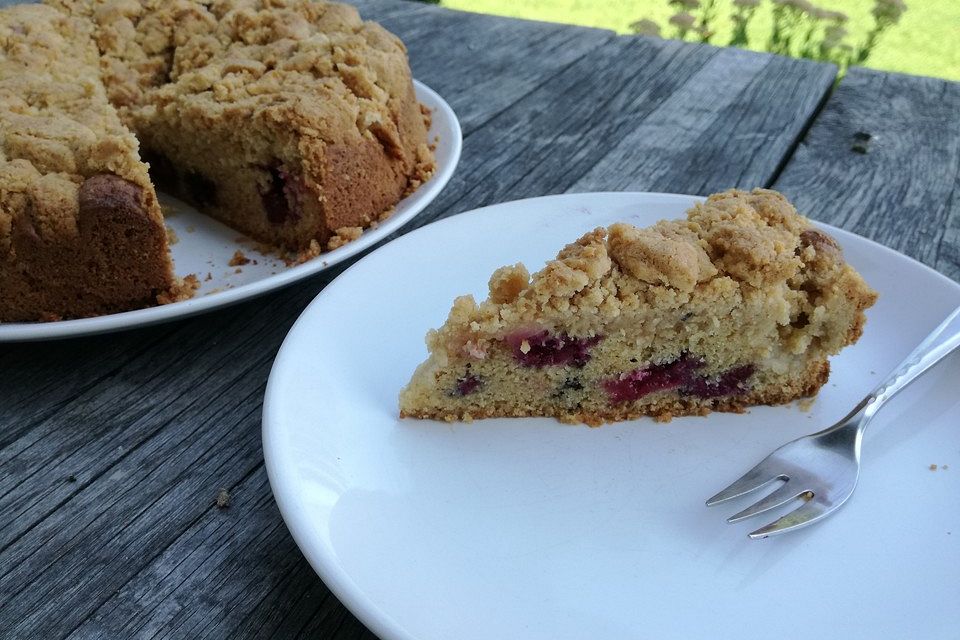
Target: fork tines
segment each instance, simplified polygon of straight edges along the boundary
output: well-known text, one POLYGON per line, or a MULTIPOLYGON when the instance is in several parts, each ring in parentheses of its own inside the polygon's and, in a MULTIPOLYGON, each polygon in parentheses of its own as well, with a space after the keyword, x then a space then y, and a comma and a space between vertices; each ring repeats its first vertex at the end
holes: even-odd
POLYGON ((778 480, 783 483, 777 489, 741 511, 726 519, 728 523, 735 523, 782 506, 796 499, 800 499, 805 502, 796 509, 776 520, 748 534, 753 539, 762 538, 781 533, 809 524, 822 517, 828 512, 825 504, 816 498, 815 494, 796 481, 791 482, 790 478, 782 473, 778 475, 769 470, 764 460, 730 485, 706 501, 707 507, 725 502, 758 490, 778 480))

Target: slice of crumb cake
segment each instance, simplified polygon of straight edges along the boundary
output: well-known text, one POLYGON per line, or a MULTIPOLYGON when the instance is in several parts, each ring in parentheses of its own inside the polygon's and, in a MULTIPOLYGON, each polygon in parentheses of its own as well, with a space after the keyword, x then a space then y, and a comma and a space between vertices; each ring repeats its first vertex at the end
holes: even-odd
POLYGON ((648 416, 665 420, 678 415, 705 414, 712 410, 741 412, 749 405, 782 403, 815 394, 829 377, 828 357, 860 338, 865 321, 864 312, 878 296, 844 259, 838 243, 799 214, 782 195, 768 190, 734 191, 717 194, 688 211, 687 220, 663 221, 644 229, 621 223, 587 233, 531 278, 522 264, 498 269, 491 278, 489 299, 478 305, 471 296, 458 297, 444 326, 427 334, 429 356, 400 395, 400 416, 449 420, 517 416, 552 416, 561 420, 592 424, 648 416))

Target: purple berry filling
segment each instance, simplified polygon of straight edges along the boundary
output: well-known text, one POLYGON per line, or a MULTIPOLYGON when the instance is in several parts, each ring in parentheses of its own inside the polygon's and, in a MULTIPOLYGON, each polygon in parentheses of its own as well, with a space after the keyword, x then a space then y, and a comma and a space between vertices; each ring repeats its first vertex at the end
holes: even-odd
POLYGON ((168 157, 158 152, 146 150, 141 153, 142 159, 149 164, 149 173, 152 181, 172 191, 176 191, 179 180, 179 176, 174 164, 168 157))
POLYGON ((582 368, 590 359, 589 349, 599 343, 603 336, 596 336, 589 338, 574 338, 565 334, 551 335, 547 330, 534 333, 515 333, 506 338, 507 343, 511 346, 514 357, 520 365, 527 367, 539 367, 559 365, 569 365, 582 368))
POLYGON ((746 365, 735 367, 724 372, 717 378, 708 378, 696 375, 696 372, 704 366, 703 360, 686 354, 672 362, 639 368, 603 383, 611 402, 618 403, 633 401, 654 392, 677 389, 683 394, 705 399, 737 394, 745 392, 745 383, 755 371, 754 365, 746 365))
POLYGON ((304 188, 299 178, 292 175, 281 165, 276 165, 267 169, 270 177, 269 185, 265 191, 261 191, 261 199, 268 220, 271 224, 279 225, 300 220, 302 213, 302 197, 304 188))
POLYGON ((693 372, 704 365, 702 360, 685 355, 672 362, 658 365, 652 365, 634 370, 604 383, 605 388, 612 402, 626 402, 634 400, 651 393, 682 387, 692 379, 693 372))
POLYGON ((745 391, 745 383, 755 371, 755 367, 751 365, 735 367, 724 372, 716 379, 695 378, 685 385, 683 391, 688 394, 702 398, 711 398, 739 394, 745 391))
POLYGON ((214 206, 218 203, 217 188, 215 183, 210 179, 198 172, 190 171, 183 175, 184 185, 189 198, 200 207, 214 206))
POLYGON ((467 375, 458 379, 456 385, 456 394, 462 396, 468 395, 474 392, 481 384, 480 378, 472 374, 467 375))

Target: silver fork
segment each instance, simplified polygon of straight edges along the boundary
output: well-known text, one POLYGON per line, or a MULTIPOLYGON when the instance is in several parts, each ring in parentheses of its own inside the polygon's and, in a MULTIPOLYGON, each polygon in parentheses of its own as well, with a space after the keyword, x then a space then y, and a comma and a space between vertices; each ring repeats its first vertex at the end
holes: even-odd
POLYGON ((757 490, 777 480, 783 481, 782 486, 752 505, 727 519, 728 523, 734 523, 800 499, 803 503, 793 511, 748 535, 754 539, 785 533, 817 522, 838 509, 853 494, 859 475, 862 434, 870 420, 887 401, 942 359, 960 346, 960 307, 958 307, 890 374, 845 417, 829 428, 800 438, 781 446, 740 478, 708 500, 706 506, 712 506, 757 490))

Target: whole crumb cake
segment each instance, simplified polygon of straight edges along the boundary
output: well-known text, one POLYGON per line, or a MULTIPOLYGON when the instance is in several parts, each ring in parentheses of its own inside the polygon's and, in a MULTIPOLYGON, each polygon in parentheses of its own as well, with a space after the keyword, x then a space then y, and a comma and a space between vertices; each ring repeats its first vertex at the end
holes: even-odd
POLYGON ((419 366, 400 397, 401 416, 450 420, 518 416, 552 416, 564 421, 592 424, 649 416, 662 420, 714 410, 742 412, 749 405, 782 403, 814 395, 829 377, 828 357, 860 338, 865 322, 864 312, 878 296, 844 259, 837 241, 814 227, 779 193, 762 189, 749 192, 732 190, 712 196, 689 211, 686 220, 663 221, 644 229, 621 223, 592 231, 566 247, 532 279, 522 264, 498 269, 489 280, 490 298, 478 305, 470 295, 457 298, 445 326, 426 335, 430 358, 419 366))
POLYGON ((324 248, 339 228, 367 227, 401 198, 410 181, 422 181, 433 169, 433 156, 428 146, 424 114, 415 97, 404 44, 377 24, 362 21, 353 6, 309 0, 145 0, 137 3, 105 0, 55 0, 71 12, 91 15, 106 69, 104 77, 110 97, 141 141, 154 178, 162 189, 176 193, 209 214, 263 242, 300 252, 315 242, 324 248))
POLYGON ((433 172, 433 155, 427 143, 427 117, 415 97, 405 49, 400 40, 374 23, 364 22, 349 5, 311 0, 47 0, 47 5, 0 10, 3 58, 0 74, 4 156, 0 184, 3 197, 0 228, 0 321, 45 319, 92 315, 168 301, 190 292, 173 280, 153 184, 184 198, 212 216, 273 247, 310 257, 338 246, 372 224, 433 172), (128 227, 116 233, 97 256, 81 264, 64 244, 85 225, 65 229, 35 220, 51 209, 75 211, 54 215, 82 220, 91 196, 100 200, 113 193, 110 206, 127 212, 98 218, 125 219, 128 227), (40 240, 29 246, 29 233, 12 234, 12 229, 25 229, 28 208, 40 240), (40 260, 44 267, 27 266, 27 259, 40 260), (141 267, 130 272, 127 261, 141 267))

